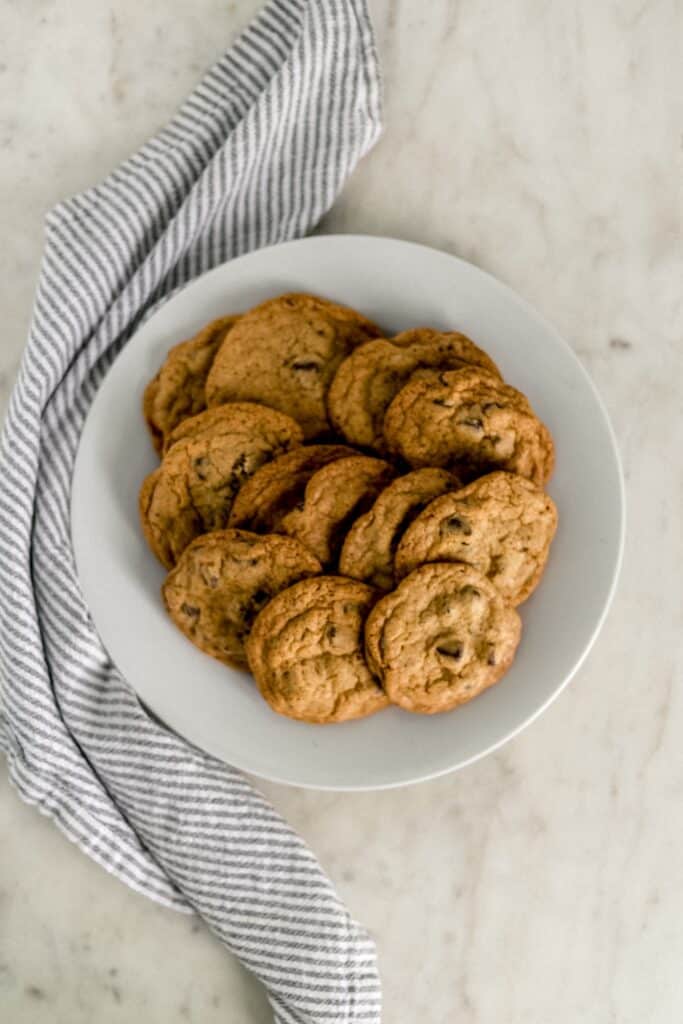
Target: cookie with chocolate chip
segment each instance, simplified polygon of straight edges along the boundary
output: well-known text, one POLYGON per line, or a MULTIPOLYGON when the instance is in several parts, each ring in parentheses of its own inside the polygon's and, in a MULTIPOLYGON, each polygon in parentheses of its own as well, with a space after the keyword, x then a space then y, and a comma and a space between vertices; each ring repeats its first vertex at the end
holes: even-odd
POLYGON ((167 435, 185 418, 202 412, 205 408, 205 387, 206 379, 216 353, 230 330, 237 320, 237 316, 225 316, 210 322, 195 336, 172 347, 158 372, 146 387, 143 398, 143 411, 156 451, 161 452, 167 435))
POLYGON ((291 718, 321 724, 346 721, 367 716, 385 707, 388 702, 380 684, 370 671, 363 653, 363 625, 377 593, 361 582, 340 577, 321 576, 304 580, 277 595, 258 615, 246 644, 248 662, 261 694, 275 711, 291 718))
POLYGON ((144 481, 140 495, 140 513, 144 532, 151 549, 169 570, 190 542, 200 534, 226 527, 236 493, 243 484, 264 462, 302 444, 302 430, 292 418, 275 410, 249 403, 234 403, 217 410, 209 410, 182 424, 182 436, 177 436, 166 453, 159 468, 144 481))
POLYGON ((401 333, 390 339, 376 339, 357 347, 339 366, 328 392, 328 408, 330 419, 336 430, 350 443, 386 454, 387 447, 383 432, 384 415, 392 400, 415 373, 425 369, 451 369, 472 365, 481 367, 499 377, 498 369, 488 355, 466 336, 458 332, 441 332, 428 328, 416 328, 401 333))
POLYGON ((243 315, 231 331, 229 342, 219 349, 206 381, 207 406, 215 406, 227 401, 244 400, 257 402, 288 413, 302 425, 306 439, 317 437, 329 431, 326 407, 326 392, 339 364, 357 345, 379 334, 379 328, 356 311, 321 298, 303 294, 288 294, 267 301, 243 315))
POLYGON ((349 525, 358 516, 365 512, 380 492, 394 476, 394 470, 387 462, 367 456, 355 455, 335 460, 312 475, 305 488, 302 503, 283 516, 278 530, 297 538, 313 552, 327 570, 336 567, 340 549, 349 525))
POLYGON ((228 525, 260 532, 278 532, 283 517, 303 502, 306 486, 313 474, 333 461, 357 454, 351 447, 331 445, 308 445, 297 448, 262 466, 243 486, 235 499, 228 525))
POLYGON ((246 666, 245 642, 257 614, 275 595, 300 580, 321 573, 320 562, 301 544, 293 538, 273 535, 260 536, 246 531, 228 529, 209 533, 199 537, 186 547, 162 587, 163 598, 171 619, 198 648, 227 664, 242 668, 246 666))
POLYGON ((524 395, 480 367, 441 372, 430 372, 422 379, 410 380, 389 405, 384 422, 384 435, 390 450, 404 458, 412 467, 433 466, 452 468, 467 480, 498 469, 520 474, 541 486, 550 478, 554 463, 554 445, 549 431, 534 413, 524 395))
POLYGON ((403 535, 396 553, 395 569, 399 578, 428 562, 461 562, 472 566, 490 579, 509 603, 516 606, 528 598, 539 582, 546 564, 550 547, 557 525, 557 511, 552 499, 533 483, 515 474, 496 472, 482 477, 463 488, 435 498, 415 519, 403 535))
POLYGON ((426 468, 411 472, 394 480, 380 493, 369 511, 357 518, 350 527, 342 547, 339 562, 339 570, 344 575, 361 580, 384 591, 392 589, 394 585, 394 559, 399 542, 405 531, 421 510, 438 496, 460 488, 460 481, 452 474, 442 469, 426 468))
POLYGON ((450 710, 471 700, 500 679, 512 663, 521 636, 521 621, 516 611, 508 605, 496 587, 481 573, 467 565, 435 563, 420 567, 405 578, 394 591, 379 600, 368 616, 365 631, 366 657, 371 670, 379 677, 390 701, 409 711, 431 714, 450 710))

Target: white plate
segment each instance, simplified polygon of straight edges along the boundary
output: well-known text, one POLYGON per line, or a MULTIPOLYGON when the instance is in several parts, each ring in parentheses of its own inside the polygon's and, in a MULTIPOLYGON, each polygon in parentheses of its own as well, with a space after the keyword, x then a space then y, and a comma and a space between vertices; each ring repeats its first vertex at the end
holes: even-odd
POLYGON ((268 779, 317 788, 364 789, 394 786, 432 777, 460 767, 501 745, 540 713, 576 672, 598 634, 613 594, 623 546, 624 524, 623 486, 614 437, 605 411, 589 378, 565 342, 518 296, 481 270, 447 254, 398 240, 361 236, 319 236, 262 250, 216 268, 175 295, 147 321, 118 358, 93 402, 80 443, 72 492, 72 532, 81 585, 99 634, 112 659, 142 699, 168 726, 226 762, 268 779), (171 346, 220 314, 244 309, 268 297, 290 290, 318 293, 358 308, 392 333, 418 324, 463 331, 490 353, 509 382, 524 391, 555 437, 558 465, 549 490, 559 507, 559 527, 542 585, 522 609, 524 633, 515 663, 503 681, 471 703, 448 714, 426 717, 390 709, 363 721, 322 727, 291 721, 270 711, 247 675, 229 669, 199 652, 168 620, 159 597, 164 572, 146 547, 138 522, 137 497, 141 481, 156 463, 140 412, 142 390, 171 346))

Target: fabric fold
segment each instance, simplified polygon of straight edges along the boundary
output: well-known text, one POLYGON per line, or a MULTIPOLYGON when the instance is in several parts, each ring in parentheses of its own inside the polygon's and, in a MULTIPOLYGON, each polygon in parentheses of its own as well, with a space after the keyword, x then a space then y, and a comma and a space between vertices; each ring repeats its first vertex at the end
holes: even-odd
POLYGON ((311 851, 240 773, 190 746, 148 716, 101 646, 80 591, 71 548, 69 514, 71 479, 79 436, 92 399, 115 358, 150 310, 178 287, 233 256, 308 233, 329 208, 349 174, 381 131, 380 78, 366 0, 272 0, 209 72, 165 129, 100 184, 57 205, 47 216, 45 246, 29 337, 2 437, 0 508, 0 651, 4 676, 0 737, 14 785, 90 856, 137 891, 176 909, 200 914, 219 938, 266 985, 277 1022, 379 1021, 381 996, 373 942, 345 909, 311 851))

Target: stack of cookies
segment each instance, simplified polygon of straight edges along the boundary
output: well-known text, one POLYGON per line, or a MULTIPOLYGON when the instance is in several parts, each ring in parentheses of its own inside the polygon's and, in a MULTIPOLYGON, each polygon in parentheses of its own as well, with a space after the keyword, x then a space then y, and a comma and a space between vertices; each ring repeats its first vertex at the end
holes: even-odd
POLYGON ((464 334, 417 328, 390 338, 360 313, 318 297, 290 293, 265 302, 244 314, 216 319, 193 338, 174 347, 144 394, 144 414, 161 464, 144 481, 140 495, 141 524, 152 551, 169 572, 161 592, 170 617, 194 645, 228 665, 250 669, 261 694, 276 712, 311 723, 339 722, 366 716, 392 703, 412 712, 443 712, 468 701, 500 679, 512 662, 522 633, 517 607, 539 584, 557 522, 556 506, 542 490, 553 469, 554 442, 522 393, 505 383, 491 358, 464 334))

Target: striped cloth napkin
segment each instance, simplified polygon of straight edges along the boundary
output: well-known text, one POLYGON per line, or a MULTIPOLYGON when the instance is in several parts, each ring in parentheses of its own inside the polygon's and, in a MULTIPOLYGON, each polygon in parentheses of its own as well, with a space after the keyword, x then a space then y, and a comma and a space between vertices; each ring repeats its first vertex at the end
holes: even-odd
POLYGON ((47 217, 45 247, 29 338, 5 426, 0 459, 0 645, 4 681, 0 739, 14 784, 23 798, 46 814, 84 851, 134 889, 176 910, 198 913, 221 940, 266 986, 277 1023, 379 1022, 381 997, 374 944, 347 912, 310 850, 237 771, 193 748, 150 718, 102 648, 80 592, 70 540, 69 511, 71 478, 80 432, 94 395, 113 361, 151 308, 179 286, 233 256, 307 233, 327 210, 354 166, 381 131, 379 72, 366 0, 272 0, 207 75, 164 130, 97 186, 56 206, 47 217))

